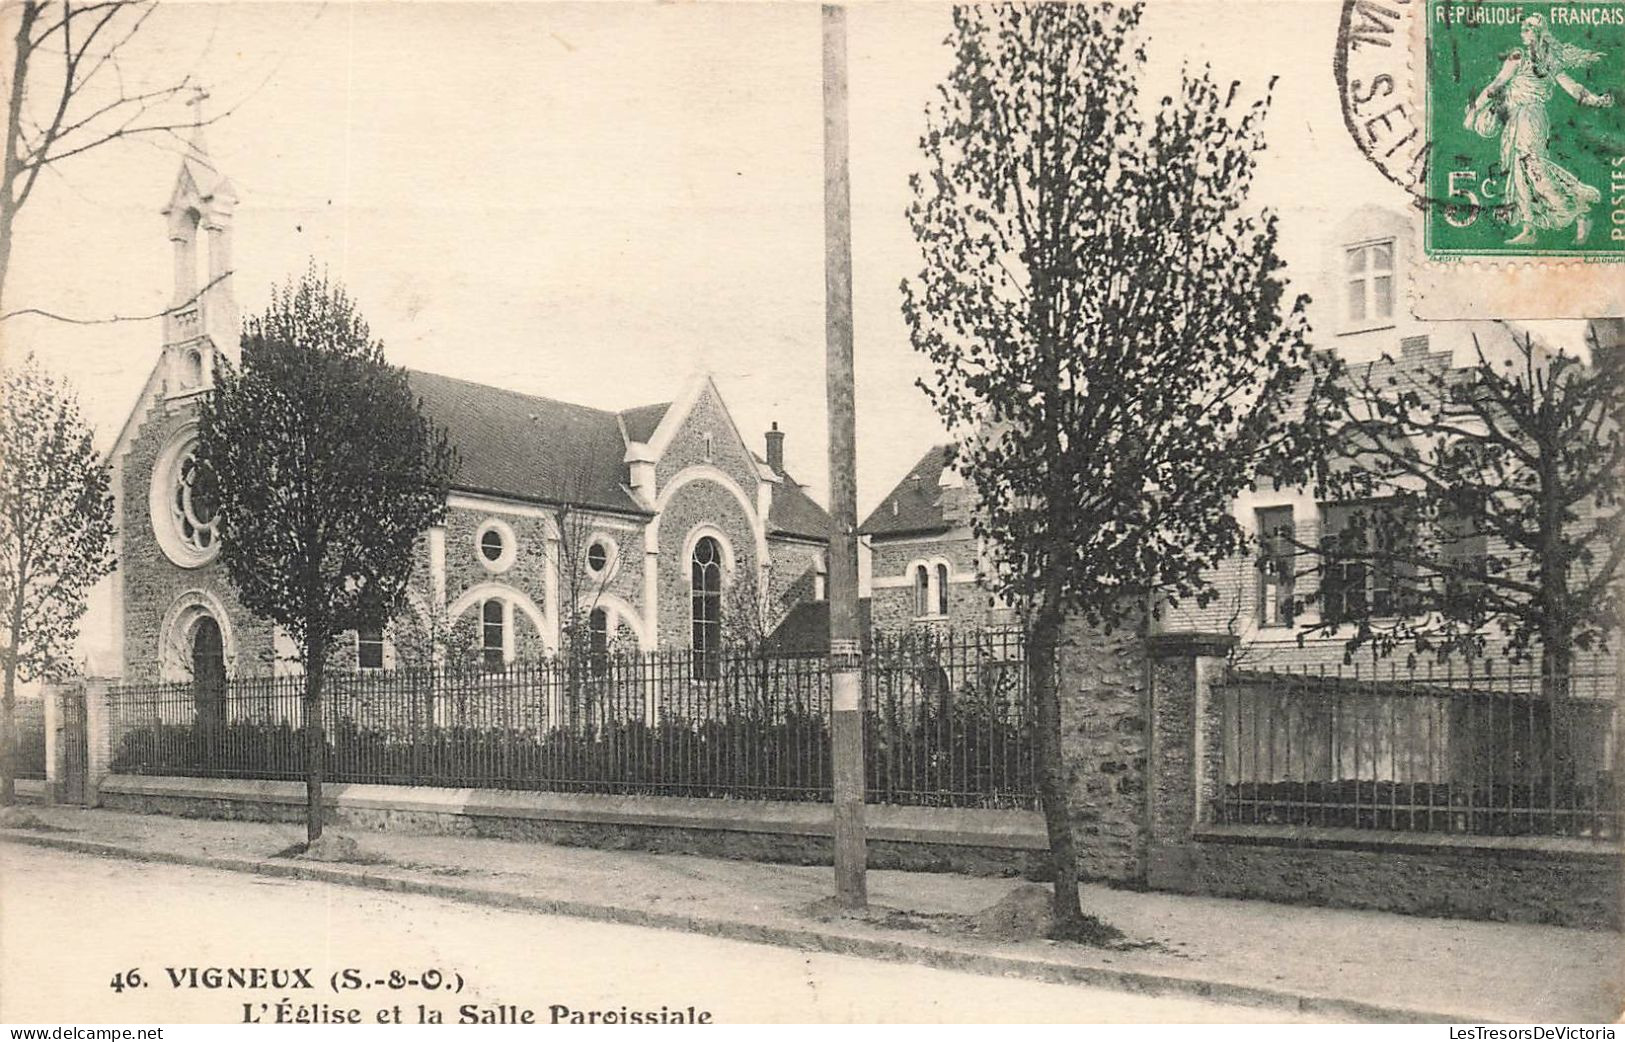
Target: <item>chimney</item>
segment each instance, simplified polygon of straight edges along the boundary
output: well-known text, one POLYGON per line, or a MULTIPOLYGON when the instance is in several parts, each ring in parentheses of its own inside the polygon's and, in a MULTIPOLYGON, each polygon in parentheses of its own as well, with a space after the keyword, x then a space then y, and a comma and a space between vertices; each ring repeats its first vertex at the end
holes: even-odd
POLYGON ((773 471, 779 474, 784 474, 784 433, 779 430, 777 422, 773 421, 770 429, 766 434, 766 462, 773 471))

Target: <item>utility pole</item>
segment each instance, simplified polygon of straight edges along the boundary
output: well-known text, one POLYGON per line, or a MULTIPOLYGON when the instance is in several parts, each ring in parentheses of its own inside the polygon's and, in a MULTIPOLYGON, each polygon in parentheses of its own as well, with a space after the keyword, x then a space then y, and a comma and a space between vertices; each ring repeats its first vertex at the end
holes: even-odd
POLYGON ((829 456, 830 508, 834 524, 828 565, 835 868, 837 901, 844 908, 863 908, 867 905, 864 812, 863 692, 859 635, 851 243, 851 219, 848 153, 846 11, 837 4, 822 6, 824 142, 824 201, 826 313, 826 374, 829 456))

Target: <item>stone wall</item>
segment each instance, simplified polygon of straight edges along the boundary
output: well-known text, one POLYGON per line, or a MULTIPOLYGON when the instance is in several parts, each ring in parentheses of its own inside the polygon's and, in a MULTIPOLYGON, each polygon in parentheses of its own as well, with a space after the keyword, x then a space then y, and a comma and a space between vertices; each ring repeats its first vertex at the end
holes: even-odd
POLYGON ((998 609, 991 594, 976 578, 979 565, 974 538, 966 530, 958 529, 942 535, 892 540, 872 539, 871 607, 874 628, 894 632, 918 625, 947 626, 964 629, 1003 624, 1008 613, 998 609), (917 615, 911 565, 923 561, 932 569, 939 560, 950 564, 949 602, 947 615, 936 615, 934 602, 927 616, 917 615), (880 585, 876 580, 900 581, 898 585, 880 585))
POLYGON ((1144 659, 1133 631, 1104 635, 1076 623, 1067 625, 1060 660, 1060 694, 1062 701, 1062 748, 1067 770, 1073 825, 1082 874, 1087 878, 1126 882, 1138 881, 1143 875, 1146 760, 1145 689, 1144 659))
MULTIPOLYGON (((465 835, 614 849, 682 853, 806 864, 832 863, 832 812, 829 804, 485 790, 432 789, 378 785, 329 784, 325 790, 326 820, 336 826, 378 830, 465 835)), ((1042 824, 1029 812, 873 806, 866 811, 869 868, 1030 877, 1043 874, 1042 824)), ((305 813, 301 783, 113 775, 100 788, 100 805, 126 811, 229 820, 299 822, 305 813)))
POLYGON ((734 424, 717 396, 708 387, 697 399, 688 415, 666 448, 656 467, 657 488, 663 490, 687 467, 707 464, 720 469, 739 485, 750 501, 754 504, 758 485, 757 466, 750 452, 736 435, 734 424))
POLYGON ((1437 844, 1395 847, 1374 839, 1348 838, 1344 847, 1314 842, 1314 837, 1281 835, 1259 837, 1222 833, 1203 836, 1186 846, 1185 855, 1152 877, 1156 888, 1228 897, 1372 909, 1409 914, 1539 923, 1595 929, 1616 929, 1620 926, 1619 889, 1622 881, 1618 849, 1504 849, 1437 844))
POLYGON ((1379 830, 1217 825, 1213 821, 1223 767, 1223 709, 1213 690, 1224 674, 1235 639, 1227 634, 1162 634, 1149 640, 1152 682, 1147 777, 1151 789, 1145 822, 1146 883, 1154 888, 1190 893, 1375 909, 1409 913, 1549 923, 1588 928, 1617 928, 1620 922, 1620 846, 1557 838, 1384 832, 1379 830))
MULTIPOLYGON (((735 575, 754 575, 758 565, 755 533, 750 518, 736 499, 710 479, 703 478, 685 483, 669 499, 661 513, 659 522, 658 643, 663 648, 688 648, 692 643, 691 621, 692 575, 685 549, 692 531, 703 525, 721 530, 731 548, 735 575)), ((726 606, 730 579, 725 570, 723 600, 726 606)))
MULTIPOLYGON (((132 681, 158 680, 164 656, 164 623, 183 596, 194 592, 206 595, 222 606, 225 617, 218 619, 227 642, 228 668, 235 676, 270 672, 276 655, 271 626, 250 614, 240 603, 218 558, 198 567, 180 567, 167 556, 155 535, 149 494, 158 458, 195 418, 195 409, 189 401, 160 403, 147 418, 121 462, 120 488, 121 522, 118 545, 124 625, 122 676, 132 681)), ((190 649, 176 648, 184 659, 190 649)))
POLYGON ((796 604, 816 599, 818 566, 825 552, 822 546, 801 541, 770 537, 768 544, 771 563, 769 579, 767 632, 771 632, 796 604))

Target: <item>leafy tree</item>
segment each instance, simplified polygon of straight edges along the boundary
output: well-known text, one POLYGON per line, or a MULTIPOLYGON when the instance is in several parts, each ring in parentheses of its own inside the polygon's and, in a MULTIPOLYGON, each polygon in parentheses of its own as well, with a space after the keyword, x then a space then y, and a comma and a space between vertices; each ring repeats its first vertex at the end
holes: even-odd
POLYGON ((199 459, 214 475, 220 507, 221 560, 244 606, 279 625, 291 636, 303 668, 308 840, 321 836, 321 796, 324 741, 321 724, 321 692, 326 655, 337 637, 348 630, 381 626, 403 608, 417 538, 443 519, 455 457, 448 440, 424 415, 402 369, 390 366, 349 296, 312 268, 299 280, 274 291, 266 312, 245 322, 240 369, 223 362, 199 414, 199 459))
POLYGON ((1061 744, 1061 721, 1055 667, 1063 620, 1071 613, 1107 630, 1138 618, 1153 591, 1170 603, 1215 596, 1204 572, 1245 545, 1230 502, 1252 480, 1252 465, 1285 431, 1282 406, 1307 354, 1303 297, 1287 298, 1274 217, 1245 210, 1269 99, 1244 106, 1207 71, 1184 73, 1180 88, 1145 115, 1140 101, 1142 3, 957 6, 948 42, 957 57, 920 140, 929 173, 914 177, 910 218, 926 264, 918 278, 903 284, 903 308, 914 346, 934 363, 935 380, 920 384, 958 441, 957 465, 980 498, 972 526, 991 548, 993 585, 1030 612, 1040 791, 1054 864, 1056 932, 1072 936, 1083 928, 1061 744))
POLYGON ((1515 659, 1537 654, 1552 684, 1562 685, 1571 672, 1574 652, 1602 648, 1618 625, 1620 567, 1625 551, 1620 502, 1625 472, 1625 341, 1618 320, 1601 320, 1590 328, 1588 359, 1566 350, 1550 350, 1530 335, 1508 334, 1504 343, 1476 344, 1474 363, 1457 370, 1442 358, 1415 365, 1389 356, 1354 368, 1330 357, 1318 369, 1307 431, 1317 445, 1317 493, 1325 500, 1355 503, 1337 537, 1299 547, 1320 575, 1321 621, 1305 632, 1351 625, 1350 648, 1369 644, 1383 654, 1404 646, 1439 654, 1480 652, 1491 632, 1499 629, 1515 659))
POLYGON ((14 805, 17 744, 15 697, 17 681, 60 677, 72 669, 71 655, 90 588, 113 570, 113 507, 107 468, 93 448, 91 433, 81 419, 77 401, 67 383, 53 378, 31 356, 5 374, 0 393, 0 552, 0 610, 5 614, 4 643, 0 650, 4 671, 3 703, 0 707, 0 806, 14 805))

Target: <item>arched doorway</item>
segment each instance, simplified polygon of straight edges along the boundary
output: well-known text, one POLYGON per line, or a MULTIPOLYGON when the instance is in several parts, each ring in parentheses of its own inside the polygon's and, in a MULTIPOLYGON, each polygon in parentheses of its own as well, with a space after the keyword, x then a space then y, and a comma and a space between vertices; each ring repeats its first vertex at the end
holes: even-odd
POLYGON ((199 618, 193 629, 191 655, 192 684, 198 724, 207 731, 214 732, 223 729, 226 717, 226 673, 224 643, 220 627, 212 617, 205 615, 199 618))

